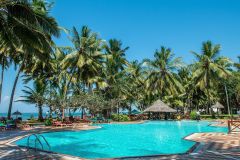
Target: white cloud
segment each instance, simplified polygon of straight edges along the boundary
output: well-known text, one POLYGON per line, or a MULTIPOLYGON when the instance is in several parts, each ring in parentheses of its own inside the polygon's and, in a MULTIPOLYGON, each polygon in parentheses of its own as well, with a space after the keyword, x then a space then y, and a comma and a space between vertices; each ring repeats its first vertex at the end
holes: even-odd
POLYGON ((3 98, 3 102, 9 101, 10 97, 8 96, 4 96, 3 98))

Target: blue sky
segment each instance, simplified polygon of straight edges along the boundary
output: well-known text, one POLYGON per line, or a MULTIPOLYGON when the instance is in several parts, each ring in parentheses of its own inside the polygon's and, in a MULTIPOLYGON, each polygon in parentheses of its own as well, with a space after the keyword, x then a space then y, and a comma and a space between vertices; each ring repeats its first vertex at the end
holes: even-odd
MULTIPOLYGON (((107 40, 111 38, 116 38, 121 40, 125 46, 129 46, 130 48, 126 55, 129 60, 140 60, 153 57, 153 52, 162 45, 172 49, 176 56, 182 57, 185 63, 189 63, 193 62, 194 58, 190 53, 190 51, 200 52, 201 44, 203 41, 210 40, 216 44, 221 44, 222 48, 221 55, 229 57, 234 61, 238 61, 237 56, 240 55, 240 0, 55 0, 55 4, 51 14, 56 17, 59 24, 63 27, 70 29, 74 26, 80 29, 82 25, 87 25, 94 31, 99 33, 100 37, 107 40)), ((3 90, 3 103, 0 104, 0 113, 7 111, 11 91, 14 78, 16 73, 12 67, 5 74, 3 90)), ((36 111, 34 106, 21 103, 14 103, 13 111, 18 109, 24 112, 32 112, 36 111)), ((54 41, 61 46, 70 46, 71 44, 64 32, 61 37, 54 41)), ((17 89, 15 99, 17 99, 22 93, 23 85, 20 79, 17 89)))

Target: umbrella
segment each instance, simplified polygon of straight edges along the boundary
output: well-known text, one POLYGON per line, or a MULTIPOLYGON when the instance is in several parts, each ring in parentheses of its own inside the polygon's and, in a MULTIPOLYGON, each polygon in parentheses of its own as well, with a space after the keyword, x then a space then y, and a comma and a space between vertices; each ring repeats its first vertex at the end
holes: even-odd
POLYGON ((16 117, 20 115, 22 115, 22 113, 17 110, 18 111, 16 111, 11 115, 15 115, 16 117))
POLYGON ((160 100, 158 100, 154 102, 151 106, 144 110, 144 112, 162 112, 164 113, 177 112, 176 110, 170 107, 164 103, 160 100))

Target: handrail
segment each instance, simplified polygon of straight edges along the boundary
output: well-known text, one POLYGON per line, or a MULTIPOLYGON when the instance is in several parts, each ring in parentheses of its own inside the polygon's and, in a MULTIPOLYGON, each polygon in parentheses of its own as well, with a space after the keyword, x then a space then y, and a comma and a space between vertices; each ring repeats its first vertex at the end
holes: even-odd
POLYGON ((35 136, 36 137, 35 142, 35 151, 37 149, 36 146, 37 139, 40 144, 43 150, 43 146, 40 140, 37 135, 38 134, 33 134, 29 136, 27 142, 28 151, 30 147, 29 145, 29 141, 31 136, 35 136))
POLYGON ((31 136, 35 136, 36 140, 35 138, 35 150, 37 150, 37 140, 41 146, 41 147, 43 151, 43 145, 39 137, 43 137, 42 138, 45 142, 47 145, 50 151, 51 149, 50 145, 46 139, 43 135, 33 134, 29 136, 28 135, 27 145, 27 149, 28 151, 30 147, 29 144, 30 146, 29 141, 31 136))
POLYGON ((47 145, 50 151, 51 148, 50 145, 46 139, 43 135, 37 135, 41 137, 42 137, 45 142, 47 145))

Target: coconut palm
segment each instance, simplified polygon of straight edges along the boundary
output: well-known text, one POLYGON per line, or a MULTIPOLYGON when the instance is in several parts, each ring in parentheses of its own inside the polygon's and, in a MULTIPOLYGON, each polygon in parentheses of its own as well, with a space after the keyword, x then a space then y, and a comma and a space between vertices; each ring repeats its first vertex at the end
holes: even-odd
POLYGON ((182 66, 181 59, 179 58, 174 58, 174 54, 172 53, 171 49, 163 47, 161 47, 161 49, 155 51, 154 58, 153 60, 147 59, 144 60, 144 65, 146 68, 147 75, 146 82, 147 86, 146 87, 149 92, 154 95, 160 98, 165 97, 163 96, 175 94, 182 91, 184 89, 183 88, 181 84, 177 78, 176 79, 176 74, 173 72, 175 71, 182 66))
POLYGON ((202 47, 202 52, 199 54, 195 52, 192 52, 198 61, 195 64, 195 68, 193 72, 194 82, 197 86, 199 86, 201 90, 206 90, 208 99, 207 112, 209 112, 209 108, 211 104, 210 99, 210 93, 209 91, 214 82, 221 78, 225 78, 229 73, 225 68, 221 66, 220 62, 224 61, 223 57, 219 59, 220 45, 213 45, 211 41, 206 41, 208 42, 203 42, 202 47))
POLYGON ((74 48, 71 53, 68 54, 61 63, 63 68, 69 70, 70 78, 69 82, 67 86, 67 90, 72 80, 72 78, 76 75, 76 79, 81 79, 88 89, 89 92, 92 92, 92 88, 94 83, 100 86, 104 86, 105 84, 101 76, 102 76, 102 71, 104 59, 104 56, 101 51, 102 51, 102 45, 103 41, 102 40, 98 38, 97 34, 91 31, 87 26, 83 26, 80 33, 79 33, 75 27, 73 27, 73 32, 72 30, 73 35, 71 39, 72 42, 74 46, 74 48))
POLYGON ((106 55, 108 55, 106 61, 106 67, 107 75, 110 76, 110 79, 114 79, 114 76, 121 71, 125 69, 124 68, 128 63, 128 62, 125 56, 125 52, 130 48, 128 47, 122 48, 122 42, 118 40, 114 39, 110 39, 108 42, 108 44, 104 45, 104 47, 106 51, 106 55))
POLYGON ((119 100, 123 98, 120 94, 126 92, 125 87, 123 86, 127 85, 127 82, 123 80, 125 79, 126 81, 126 73, 125 68, 127 67, 128 63, 128 62, 125 56, 126 51, 130 48, 128 47, 123 47, 121 41, 116 39, 110 39, 107 44, 104 45, 105 53, 106 57, 106 61, 105 65, 104 72, 106 76, 106 79, 108 86, 104 91, 104 93, 109 100, 112 99, 117 99, 119 100))
POLYGON ((0 102, 1 104, 2 90, 3 83, 4 77, 4 71, 10 66, 11 62, 7 56, 6 53, 0 53, 0 58, 1 72, 1 76, 0 80, 1 78, 0 85, 0 102))
MULTIPOLYGON (((20 47, 24 50, 32 51, 37 50, 51 50, 51 35, 59 36, 59 32, 56 21, 53 17, 49 16, 49 10, 48 6, 43 6, 47 4, 40 0, 34 0, 30 1, 22 0, 15 1, 9 0, 4 0, 0 2, 0 36, 1 40, 5 45, 9 46, 20 47)), ((29 55, 32 52, 28 52, 29 55)))
POLYGON ((15 51, 11 54, 10 58, 14 60, 16 64, 19 64, 18 70, 15 78, 11 95, 10 100, 8 112, 8 118, 11 118, 11 113, 14 96, 15 91, 19 77, 29 62, 31 62, 33 57, 37 58, 43 61, 49 58, 49 55, 52 50, 51 46, 53 43, 50 36, 59 36, 59 30, 56 22, 54 18, 49 15, 49 9, 47 6, 43 7, 45 4, 42 0, 27 1, 23 0, 13 1, 6 0, 1 3, 0 6, 1 7, 0 12, 1 21, 0 22, 0 37, 5 47, 10 47, 15 51))
POLYGON ((41 81, 38 80, 34 81, 33 89, 27 86, 26 85, 24 90, 22 90, 25 95, 20 97, 22 99, 16 100, 18 101, 25 102, 31 104, 36 104, 36 106, 38 109, 38 119, 39 121, 43 121, 43 112, 42 108, 45 102, 45 97, 46 85, 41 81))

